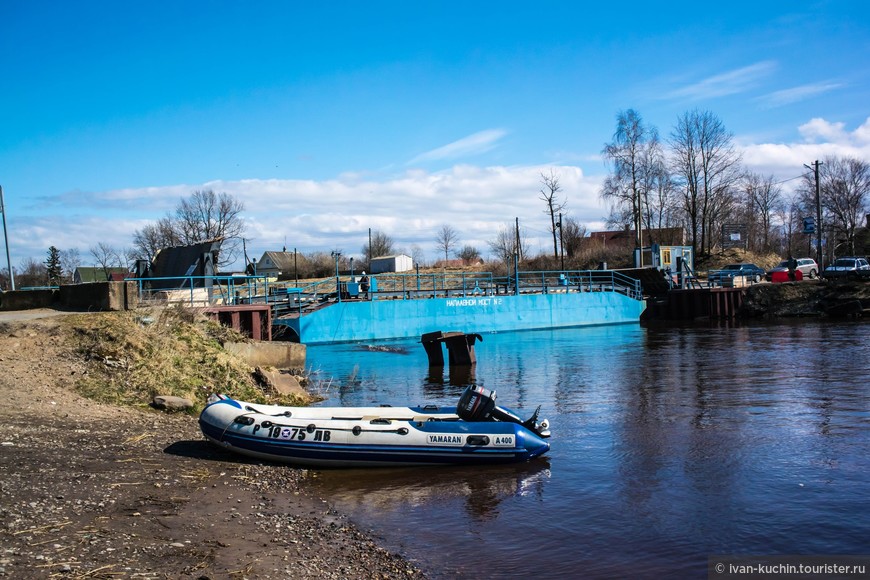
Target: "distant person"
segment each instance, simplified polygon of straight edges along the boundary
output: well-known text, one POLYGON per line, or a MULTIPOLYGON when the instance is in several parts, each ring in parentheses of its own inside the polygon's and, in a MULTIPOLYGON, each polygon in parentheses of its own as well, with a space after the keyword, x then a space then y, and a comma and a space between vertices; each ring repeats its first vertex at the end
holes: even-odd
POLYGON ((369 279, 365 271, 362 271, 362 276, 360 280, 360 288, 363 293, 365 299, 368 299, 368 294, 370 286, 369 283, 369 279))
POLYGON ((788 268, 788 275, 790 281, 796 281, 796 276, 795 272, 797 268, 797 263, 796 259, 792 256, 790 256, 787 264, 788 268))

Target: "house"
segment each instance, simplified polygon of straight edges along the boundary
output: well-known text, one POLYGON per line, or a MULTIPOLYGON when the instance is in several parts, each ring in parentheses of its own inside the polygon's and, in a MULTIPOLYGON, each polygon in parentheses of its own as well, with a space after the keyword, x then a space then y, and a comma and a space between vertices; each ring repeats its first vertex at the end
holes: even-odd
POLYGON ((372 258, 370 265, 371 274, 375 274, 393 272, 403 272, 413 270, 413 259, 409 256, 402 254, 397 255, 383 256, 372 258))
POLYGON ((284 278, 293 277, 299 264, 298 260, 302 257, 293 252, 279 251, 265 251, 256 265, 256 274, 279 278, 283 276, 284 278))
POLYGON ((123 267, 112 267, 105 269, 101 267, 77 267, 74 272, 73 277, 73 282, 77 284, 99 282, 105 282, 111 280, 121 280, 132 276, 128 269, 123 267))

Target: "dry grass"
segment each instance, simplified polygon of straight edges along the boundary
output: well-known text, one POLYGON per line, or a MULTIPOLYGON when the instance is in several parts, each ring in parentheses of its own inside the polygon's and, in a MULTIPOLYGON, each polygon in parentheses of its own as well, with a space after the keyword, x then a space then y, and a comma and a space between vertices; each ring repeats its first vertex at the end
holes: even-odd
POLYGON ((195 402, 195 412, 203 407, 209 394, 219 392, 242 400, 273 404, 298 405, 304 403, 294 397, 271 397, 259 387, 252 375, 253 370, 247 363, 225 351, 221 345, 227 341, 245 341, 241 335, 207 318, 196 310, 184 308, 170 308, 162 310, 86 314, 66 317, 65 324, 68 335, 73 341, 75 352, 85 362, 87 371, 75 386, 83 395, 102 402, 132 406, 148 406, 155 395, 173 395, 187 398, 195 402))
POLYGON ((777 265, 783 259, 779 255, 772 253, 764 254, 760 254, 736 248, 732 248, 715 253, 696 262, 696 271, 711 270, 717 270, 723 268, 726 264, 741 263, 753 263, 762 268, 767 270, 777 265))

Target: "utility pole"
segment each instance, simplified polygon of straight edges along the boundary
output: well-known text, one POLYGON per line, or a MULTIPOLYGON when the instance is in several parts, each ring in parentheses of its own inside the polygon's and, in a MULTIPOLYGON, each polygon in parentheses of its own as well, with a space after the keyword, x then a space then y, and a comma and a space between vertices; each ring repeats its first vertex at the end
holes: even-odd
POLYGON ((6 222, 6 218, 5 203, 4 203, 2 186, 0 186, 0 213, 2 213, 2 220, 4 232, 4 236, 8 269, 10 282, 11 291, 15 291, 14 273, 11 264, 8 237, 8 230, 6 222))
POLYGON ((520 243, 520 235, 518 217, 516 217, 515 220, 515 249, 514 260, 515 258, 514 273, 515 278, 514 282, 515 288, 515 294, 519 296, 519 262, 522 257, 520 253, 521 248, 520 243))
POLYGON ((336 290, 337 298, 337 302, 341 302, 341 288, 339 270, 339 259, 342 253, 334 249, 331 254, 335 261, 336 290))
POLYGON ((643 247, 642 224, 643 226, 642 214, 641 193, 637 189, 637 196, 633 200, 635 216, 636 240, 637 257, 635 266, 639 268, 643 268, 643 247))
POLYGON ((804 164, 805 167, 814 171, 815 189, 816 217, 817 251, 819 274, 821 275, 824 270, 823 260, 824 260, 822 249, 822 224, 821 215, 820 188, 819 167, 822 163, 817 160, 811 166, 804 164))
POLYGON ((561 265, 561 269, 563 272, 565 268, 564 261, 564 250, 562 213, 559 213, 559 220, 557 226, 559 229, 559 241, 560 253, 561 265))

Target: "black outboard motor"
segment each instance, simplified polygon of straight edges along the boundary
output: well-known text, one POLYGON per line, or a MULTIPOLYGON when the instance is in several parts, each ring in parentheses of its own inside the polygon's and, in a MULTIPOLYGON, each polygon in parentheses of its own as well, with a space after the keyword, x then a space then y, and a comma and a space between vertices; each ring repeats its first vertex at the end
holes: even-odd
POLYGON ((540 405, 528 420, 524 421, 511 410, 495 405, 496 393, 478 386, 469 386, 463 393, 457 405, 456 414, 465 421, 497 421, 517 423, 536 433, 542 437, 550 437, 548 420, 537 423, 540 405))

